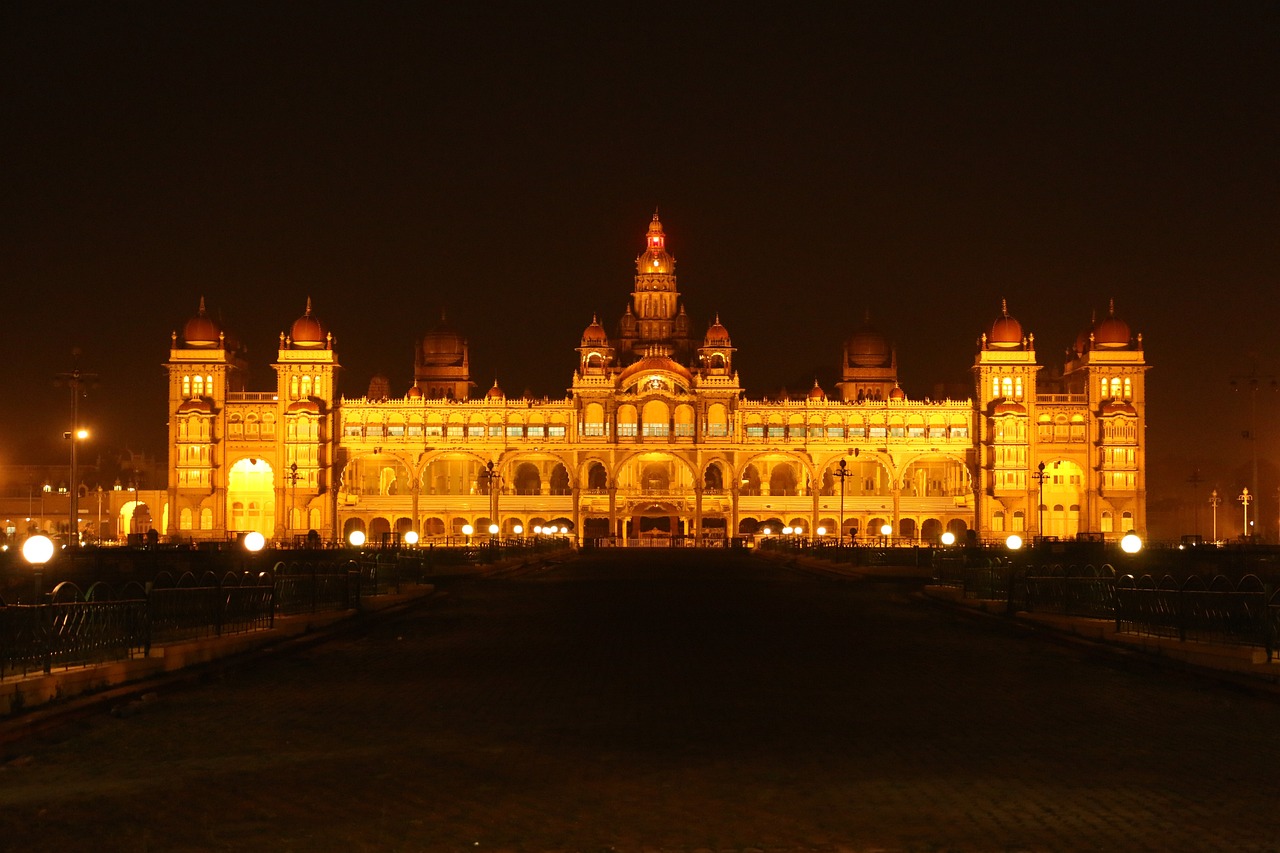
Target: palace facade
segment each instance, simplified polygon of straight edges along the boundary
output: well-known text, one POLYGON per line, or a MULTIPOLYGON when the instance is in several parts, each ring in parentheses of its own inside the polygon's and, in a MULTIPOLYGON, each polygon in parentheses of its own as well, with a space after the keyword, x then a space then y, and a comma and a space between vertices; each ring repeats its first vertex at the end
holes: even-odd
POLYGON ((281 540, 317 533, 335 539, 360 529, 377 542, 415 531, 425 541, 498 525, 504 536, 554 524, 581 540, 689 537, 716 540, 791 527, 810 535, 877 537, 887 524, 895 540, 935 543, 945 530, 995 537, 1145 534, 1145 362, 1141 337, 1113 313, 1087 325, 1063 363, 1046 370, 1037 359, 1034 337, 1003 307, 977 341, 971 398, 910 400, 898 384, 896 349, 868 320, 846 340, 839 378, 829 392, 817 385, 797 399, 750 399, 740 384, 731 337, 718 316, 702 331, 684 311, 663 227, 655 213, 637 261, 631 299, 612 334, 594 317, 577 344, 578 366, 563 400, 509 398, 497 384, 475 397, 466 338, 444 320, 415 344, 414 382, 401 397, 377 376, 364 397, 341 397, 335 338, 310 305, 279 339, 274 388, 249 390, 244 353, 204 306, 173 335, 168 364, 169 468, 162 527, 174 539, 221 539, 250 529, 281 540))

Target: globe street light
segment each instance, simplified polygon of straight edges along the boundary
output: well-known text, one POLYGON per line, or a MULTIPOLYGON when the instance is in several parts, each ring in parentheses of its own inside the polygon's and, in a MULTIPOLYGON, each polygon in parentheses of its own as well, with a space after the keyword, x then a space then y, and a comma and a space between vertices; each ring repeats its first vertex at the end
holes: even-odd
POLYGON ((245 535, 243 542, 244 548, 251 553, 256 553, 262 550, 265 545, 265 538, 263 534, 257 531, 251 531, 245 535))
POLYGON ((32 565, 34 574, 34 589, 36 601, 39 601, 42 590, 42 577, 45 564, 53 557, 54 547, 52 540, 48 537, 43 535, 35 535, 27 538, 22 547, 23 557, 32 565))
POLYGON ((403 535, 403 540, 406 545, 413 546, 417 544, 419 540, 418 534, 414 530, 409 530, 403 535))
POLYGON ((1017 551, 1021 549, 1023 545, 1022 537, 1015 533, 1008 536, 1005 543, 1007 548, 1012 551, 1017 551))
POLYGON ((944 546, 949 547, 955 544, 956 539, 955 535, 952 531, 948 530, 941 535, 941 544, 944 546))
POLYGON ((1130 530, 1122 539, 1120 544, 1123 552, 1127 554, 1137 554, 1142 548, 1143 544, 1141 538, 1137 535, 1135 531, 1130 530))
POLYGON ((366 540, 365 533, 361 530, 357 529, 352 531, 348 536, 348 542, 354 547, 358 548, 364 545, 366 540))

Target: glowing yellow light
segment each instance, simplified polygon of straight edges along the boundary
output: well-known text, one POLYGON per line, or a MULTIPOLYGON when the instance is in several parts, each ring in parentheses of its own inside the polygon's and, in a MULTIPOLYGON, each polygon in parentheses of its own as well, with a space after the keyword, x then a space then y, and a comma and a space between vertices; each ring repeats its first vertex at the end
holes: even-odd
POLYGON ((259 552, 265 545, 265 538, 262 533, 255 531, 251 531, 245 535, 243 542, 245 549, 251 552, 259 552))
POLYGON ((513 526, 513 531, 514 535, 521 535, 524 531, 522 525, 518 524, 513 526))
POLYGON ((359 530, 354 530, 348 535, 348 540, 351 545, 355 547, 360 547, 365 543, 366 539, 364 532, 359 530))
POLYGON ((462 534, 469 537, 474 534, 474 529, 472 525, 468 524, 464 524, 461 529, 462 534))
POLYGON ((33 565, 43 565, 53 556, 54 548, 52 540, 43 535, 37 535, 27 538, 22 547, 22 552, 25 559, 33 565))
POLYGON ((767 536, 771 534, 771 529, 768 527, 764 527, 762 531, 763 535, 767 536))
POLYGON ((410 530, 405 533, 403 538, 405 543, 409 545, 415 545, 419 540, 419 535, 414 531, 410 530))
POLYGON ((784 526, 782 529, 782 535, 791 535, 793 532, 793 528, 789 526, 784 526))
POLYGON ((827 531, 825 527, 819 526, 816 531, 817 536, 822 537, 820 536, 825 536, 827 531))
POLYGON ((1134 554, 1141 550, 1143 546, 1142 541, 1138 535, 1131 531, 1123 537, 1120 544, 1123 551, 1128 554, 1134 554))
POLYGON ((954 544, 956 540, 955 534, 950 531, 945 531, 941 537, 941 543, 945 546, 950 546, 954 544))
POLYGON ((892 524, 886 523, 880 527, 880 533, 885 537, 892 535, 893 531, 892 524))
POLYGON ((491 523, 488 528, 488 532, 492 535, 497 535, 500 530, 499 526, 495 523, 491 523))
POLYGON ((1006 546, 1011 550, 1019 550, 1023 544, 1022 538, 1016 534, 1011 534, 1006 540, 1006 546))

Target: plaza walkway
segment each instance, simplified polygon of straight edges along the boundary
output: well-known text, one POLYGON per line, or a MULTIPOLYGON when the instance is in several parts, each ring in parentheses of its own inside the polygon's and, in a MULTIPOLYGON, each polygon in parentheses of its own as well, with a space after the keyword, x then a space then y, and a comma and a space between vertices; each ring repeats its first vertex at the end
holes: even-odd
POLYGON ((914 597, 909 584, 822 578, 731 553, 666 551, 594 554, 536 573, 450 582, 419 606, 299 651, 249 661, 206 682, 74 723, 0 767, 0 849, 32 851, 930 851, 1231 851, 1280 849, 1275 783, 1280 762, 1280 700, 1157 668, 1140 660, 1039 641, 996 620, 976 621, 914 597))

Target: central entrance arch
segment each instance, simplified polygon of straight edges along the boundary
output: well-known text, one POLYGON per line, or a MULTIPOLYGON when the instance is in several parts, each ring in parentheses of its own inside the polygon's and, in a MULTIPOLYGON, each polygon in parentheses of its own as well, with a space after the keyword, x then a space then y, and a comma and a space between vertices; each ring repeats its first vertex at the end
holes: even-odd
POLYGON ((243 458, 232 464, 228 478, 227 503, 228 532, 259 532, 269 539, 275 534, 274 471, 266 461, 256 458, 243 458))

